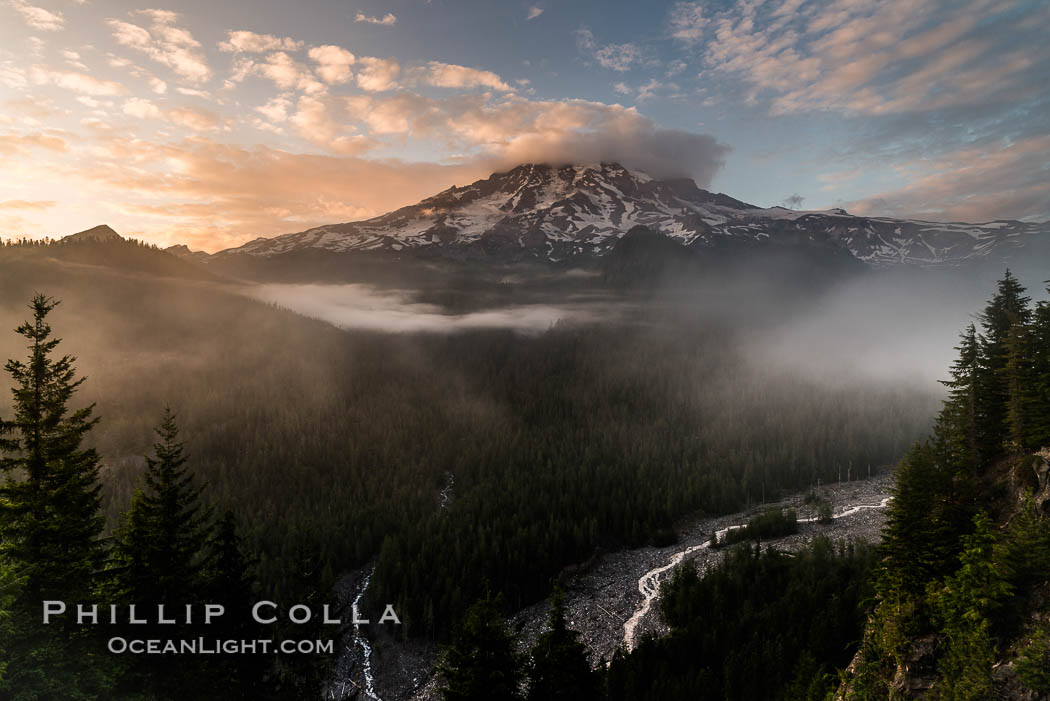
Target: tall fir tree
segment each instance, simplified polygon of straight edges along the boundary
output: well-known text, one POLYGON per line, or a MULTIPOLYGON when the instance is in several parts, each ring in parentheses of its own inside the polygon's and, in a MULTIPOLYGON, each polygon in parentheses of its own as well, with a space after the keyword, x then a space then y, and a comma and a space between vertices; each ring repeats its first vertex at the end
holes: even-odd
MULTIPOLYGON (((1038 304, 1034 313, 1030 338, 1031 356, 1031 375, 1029 419, 1026 440, 1028 446, 1035 449, 1050 446, 1050 302, 1043 301, 1038 304)), ((1050 284, 1046 290, 1050 294, 1050 284)))
POLYGON ((521 688, 523 679, 522 658, 515 652, 513 638, 504 625, 497 601, 487 596, 470 607, 454 633, 452 642, 439 666, 439 671, 443 678, 442 697, 445 701, 522 701, 521 688))
POLYGON ((531 652, 531 663, 527 701, 596 701, 599 697, 599 678, 590 668, 586 647, 580 640, 577 632, 568 628, 563 594, 557 588, 552 596, 547 631, 540 635, 531 652))
POLYGON ((29 302, 33 317, 15 330, 29 341, 27 360, 9 360, 4 367, 13 379, 14 418, 0 421, 0 469, 6 476, 0 491, 0 558, 17 573, 18 590, 12 601, 9 621, 0 644, 7 664, 0 682, 0 698, 30 701, 49 699, 94 699, 104 696, 113 677, 112 659, 91 635, 91 629, 77 626, 69 615, 42 625, 40 612, 43 601, 89 602, 98 583, 104 557, 99 474, 101 460, 95 449, 83 447, 83 441, 98 421, 93 416, 94 404, 74 411, 68 406, 85 379, 77 377, 74 356, 55 356, 61 339, 54 338, 47 318, 59 302, 39 293, 29 302))
POLYGON ((893 489, 893 499, 889 506, 881 551, 884 557, 879 570, 878 587, 880 596, 885 600, 916 599, 923 595, 926 582, 950 572, 958 538, 956 524, 964 517, 952 497, 953 479, 952 470, 941 462, 933 445, 928 442, 913 446, 899 464, 893 489))
POLYGON ((976 473, 981 462, 979 430, 982 424, 982 418, 979 413, 981 407, 978 393, 981 381, 981 352, 975 326, 971 323, 961 335, 957 359, 952 366, 950 372, 952 380, 941 381, 948 389, 948 397, 938 419, 936 433, 944 439, 946 456, 957 469, 972 474, 976 473))
POLYGON ((179 430, 173 412, 168 407, 156 432, 160 440, 153 447, 155 455, 146 457, 145 488, 137 490, 117 535, 113 556, 114 573, 117 587, 117 598, 127 603, 167 604, 173 608, 178 604, 193 603, 205 594, 204 570, 207 564, 211 512, 202 502, 203 487, 195 484, 194 477, 188 468, 183 444, 178 439, 179 430))
POLYGON ((1024 295, 1025 289, 1010 271, 1006 270, 1003 279, 998 282, 996 292, 980 316, 983 331, 981 344, 982 374, 983 385, 980 392, 983 404, 982 414, 981 448, 984 455, 991 456, 1000 455, 1011 434, 1011 385, 1016 389, 1021 386, 1018 377, 1021 371, 1019 357, 1021 350, 1016 329, 1026 327, 1031 319, 1030 298, 1024 295), (1011 353, 1015 356, 1012 364, 1011 353))
POLYGON ((0 491, 0 532, 3 551, 13 562, 25 568, 26 580, 21 599, 36 608, 42 600, 83 601, 89 598, 104 557, 102 540, 103 522, 99 482, 100 458, 95 449, 83 447, 83 440, 99 419, 93 417, 94 404, 71 412, 69 403, 86 378, 77 378, 73 356, 53 357, 61 339, 54 338, 46 317, 59 303, 38 293, 29 304, 34 316, 15 330, 30 342, 27 361, 9 360, 4 367, 13 379, 14 418, 0 421, 0 470, 8 475, 0 491))

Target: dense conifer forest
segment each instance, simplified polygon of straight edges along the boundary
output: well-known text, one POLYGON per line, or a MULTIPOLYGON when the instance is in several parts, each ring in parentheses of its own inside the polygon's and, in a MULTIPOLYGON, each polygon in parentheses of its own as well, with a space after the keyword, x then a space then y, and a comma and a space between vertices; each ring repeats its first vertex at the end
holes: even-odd
MULTIPOLYGON (((348 570, 376 563, 371 602, 394 602, 404 623, 400 633, 447 643, 469 604, 489 591, 503 592, 496 605, 503 614, 546 597, 559 570, 601 551, 667 538, 677 520, 700 512, 723 513, 836 478, 844 465, 879 467, 893 461, 927 428, 933 397, 926 390, 863 377, 832 379, 786 369, 743 352, 746 337, 768 320, 693 317, 651 302, 625 305, 616 322, 563 323, 535 335, 497 329, 441 334, 399 334, 347 331, 248 299, 240 286, 184 274, 184 262, 135 243, 111 243, 116 253, 84 260, 62 245, 58 256, 45 246, 5 246, 0 315, 11 329, 32 315, 24 303, 41 290, 63 302, 46 317, 84 380, 68 398, 70 413, 94 406, 79 436, 87 461, 83 481, 102 520, 85 519, 92 544, 105 534, 101 568, 116 578, 98 590, 121 601, 135 600, 134 573, 146 560, 136 544, 161 542, 141 531, 163 490, 157 466, 169 458, 166 481, 180 486, 185 542, 168 541, 195 580, 187 591, 214 588, 216 559, 227 561, 229 589, 262 591, 275 600, 331 600, 334 580, 348 570), (164 418, 165 406, 177 417, 177 436, 164 418)), ((301 694, 325 674, 317 665, 275 667, 246 670, 245 680, 266 678, 273 693, 301 694)), ((0 337, 3 358, 26 358, 25 338, 11 332, 0 337)), ((117 672, 122 688, 133 689, 137 672, 117 672)), ((7 477, 15 489, 26 476, 12 467, 7 477)), ((17 460, 22 446, 8 443, 4 453, 17 460)), ((17 400, 0 409, 5 420, 17 410, 17 400)))
MULTIPOLYGON (((964 329, 947 385, 950 391, 928 440, 915 444, 900 462, 883 541, 876 549, 866 544, 835 545, 820 537, 799 553, 782 553, 760 544, 737 545, 719 565, 704 574, 685 563, 661 589, 661 608, 671 634, 645 640, 631 653, 618 652, 607 668, 599 663, 593 674, 605 699, 843 699, 859 701, 918 698, 957 701, 980 701, 994 698, 1043 699, 1050 697, 1050 443, 1050 302, 1033 305, 1018 282, 1008 271, 978 321, 964 329)), ((468 661, 463 655, 464 640, 456 637, 446 655, 444 699, 483 699, 461 680, 492 677, 494 665, 510 676, 535 658, 468 661)), ((773 510, 755 518, 731 540, 774 538, 793 531, 794 515, 773 510)), ((584 651, 566 652, 565 660, 577 659, 584 651)))

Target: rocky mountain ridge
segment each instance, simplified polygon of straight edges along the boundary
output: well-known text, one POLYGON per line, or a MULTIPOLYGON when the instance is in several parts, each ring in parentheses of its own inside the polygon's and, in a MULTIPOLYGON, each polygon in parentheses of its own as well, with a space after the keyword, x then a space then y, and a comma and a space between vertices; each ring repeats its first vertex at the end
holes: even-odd
POLYGON ((267 257, 314 248, 334 252, 369 251, 411 252, 457 258, 534 259, 560 261, 605 255, 630 228, 644 226, 689 247, 745 247, 772 243, 846 249, 859 260, 872 265, 952 266, 993 256, 1007 256, 1035 240, 1050 240, 1050 223, 1030 223, 1008 220, 971 224, 854 216, 841 209, 809 211, 756 207, 723 194, 707 192, 687 178, 659 180, 615 163, 556 166, 528 163, 460 188, 455 186, 422 201, 369 220, 321 226, 301 232, 259 239, 214 255, 245 255, 267 257))

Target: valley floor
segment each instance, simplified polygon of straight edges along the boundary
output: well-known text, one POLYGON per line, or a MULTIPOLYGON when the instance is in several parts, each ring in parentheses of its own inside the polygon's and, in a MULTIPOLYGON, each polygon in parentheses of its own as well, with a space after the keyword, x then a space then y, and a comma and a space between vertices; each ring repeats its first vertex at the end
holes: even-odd
MULTIPOLYGON (((730 548, 711 550, 705 546, 713 532, 744 525, 752 517, 774 507, 795 508, 800 522, 798 534, 766 541, 762 544, 787 551, 799 549, 820 533, 834 540, 880 541, 893 476, 887 472, 868 479, 820 486, 817 493, 831 500, 836 518, 828 525, 804 521, 816 517, 815 509, 804 504, 805 493, 796 493, 778 502, 759 505, 749 510, 716 518, 704 518, 683 525, 678 531, 679 542, 663 548, 649 547, 606 553, 564 575, 562 581, 569 626, 578 631, 591 652, 592 665, 611 658, 618 647, 641 639, 646 633, 663 634, 668 631, 660 613, 658 597, 647 608, 642 589, 653 591, 652 583, 669 577, 674 568, 663 568, 674 561, 693 560, 704 570, 719 561, 730 548)), ((438 680, 432 672, 438 651, 416 642, 401 644, 378 641, 372 661, 375 678, 376 699, 384 701, 438 701, 438 680)), ((520 611, 509 620, 511 628, 519 631, 518 640, 524 649, 530 647, 545 627, 548 605, 545 601, 520 611)), ((363 686, 358 659, 351 678, 363 686)))

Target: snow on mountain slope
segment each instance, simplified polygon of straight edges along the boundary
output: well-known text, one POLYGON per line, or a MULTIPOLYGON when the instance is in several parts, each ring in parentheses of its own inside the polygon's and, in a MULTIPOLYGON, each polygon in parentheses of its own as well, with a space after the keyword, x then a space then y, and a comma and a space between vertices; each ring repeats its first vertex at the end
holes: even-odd
POLYGON ((851 216, 842 209, 802 212, 777 207, 765 209, 701 189, 690 179, 657 180, 614 163, 556 167, 529 163, 463 187, 453 187, 420 202, 366 221, 329 225, 273 238, 260 238, 218 255, 245 254, 265 257, 312 247, 334 251, 419 249, 457 257, 529 257, 562 260, 582 255, 601 256, 630 228, 641 224, 691 246, 751 245, 764 242, 844 247, 861 260, 878 265, 901 264, 937 265, 951 264, 1024 245, 1033 235, 1050 233, 1048 225, 1006 221, 977 224, 941 223, 851 216))

